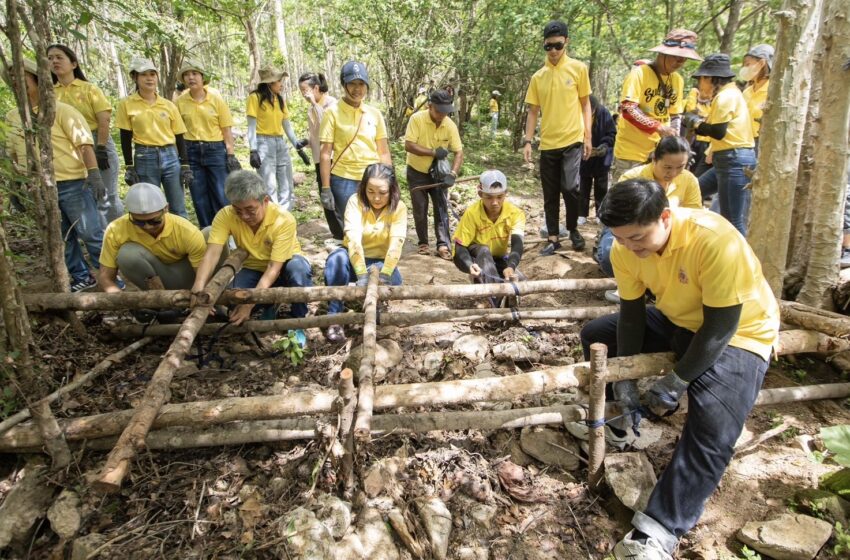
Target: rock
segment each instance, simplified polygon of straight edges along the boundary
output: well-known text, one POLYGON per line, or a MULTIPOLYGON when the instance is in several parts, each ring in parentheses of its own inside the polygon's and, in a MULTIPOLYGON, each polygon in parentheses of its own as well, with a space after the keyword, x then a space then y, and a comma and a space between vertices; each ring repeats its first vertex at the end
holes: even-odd
POLYGON ((493 346, 493 354, 497 359, 506 360, 511 360, 517 362, 538 362, 540 359, 540 354, 536 351, 529 348, 523 343, 516 341, 512 341, 493 346))
MULTIPOLYGON (((384 380, 389 370, 397 366, 401 361, 403 356, 401 348, 396 341, 389 339, 383 339, 377 341, 375 352, 375 368, 373 374, 373 382, 377 383, 384 380)), ((344 367, 348 367, 355 371, 359 369, 362 357, 363 347, 360 345, 351 350, 347 359, 346 359, 344 367)))
POLYGON ((634 511, 641 511, 645 510, 649 497, 657 481, 652 465, 643 452, 625 453, 607 454, 604 460, 604 474, 606 482, 623 505, 634 511))
POLYGON ((832 534, 832 527, 828 522, 801 514, 791 514, 787 513, 769 521, 756 521, 747 523, 738 533, 738 539, 758 552, 779 560, 813 560, 832 534))
POLYGON ((81 523, 81 508, 80 499, 76 492, 67 489, 62 491, 56 501, 52 504, 47 513, 48 519, 54 532, 63 539, 70 539, 76 534, 80 527, 81 523))
POLYGON ((519 441, 514 440, 510 445, 510 456, 512 462, 520 466, 528 466, 534 462, 534 458, 523 451, 519 441))
POLYGON ((286 545, 287 557, 309 560, 334 560, 333 550, 334 546, 334 541, 328 528, 318 520, 314 513, 302 507, 298 507, 278 519, 280 536, 286 538, 286 545))
POLYGON ((459 546, 455 551, 455 557, 459 560, 489 560, 489 552, 487 548, 477 543, 468 544, 459 546))
POLYGON ((360 538, 357 534, 351 533, 346 535, 336 544, 335 551, 335 560, 361 560, 366 558, 360 538))
POLYGON ((497 375, 493 368, 492 363, 488 361, 485 361, 475 367, 473 377, 479 379, 483 378, 496 377, 497 375))
POLYGON ((476 504, 469 509, 469 516, 473 523, 473 525, 483 530, 488 531, 493 528, 493 519, 497 512, 497 507, 485 504, 476 504))
POLYGON ((471 361, 476 362, 481 362, 487 355, 489 351, 489 344, 486 338, 479 335, 467 334, 455 340, 452 346, 453 351, 462 355, 471 361))
POLYGON ((389 457, 376 462, 370 466, 363 481, 364 490, 369 498, 374 498, 393 486, 396 482, 396 477, 403 469, 406 465, 406 460, 400 457, 389 457))
POLYGON ((108 540, 106 536, 96 533, 92 533, 75 539, 72 545, 71 560, 86 560, 99 548, 108 540))
POLYGON ((438 560, 446 560, 450 534, 452 526, 452 519, 451 514, 443 501, 435 497, 425 497, 415 501, 420 516, 427 533, 431 546, 433 557, 438 560))
POLYGON ((444 357, 444 351, 433 351, 426 354, 423 360, 423 370, 428 378, 435 376, 440 370, 442 366, 444 357))
POLYGON ((798 504, 807 511, 813 513, 817 513, 830 519, 833 523, 838 522, 842 523, 842 526, 846 527, 850 518, 850 501, 827 491, 816 489, 805 489, 797 492, 795 499, 798 504))
POLYGON ((400 556, 389 528, 378 509, 371 507, 366 507, 359 513, 358 524, 356 532, 362 546, 362 558, 366 560, 399 560, 400 556))
POLYGON ((0 550, 13 542, 19 542, 25 539, 36 520, 44 515, 53 500, 55 488, 46 481, 47 469, 40 458, 28 462, 21 477, 8 493, 0 508, 0 550))
POLYGON ((330 494, 322 494, 317 501, 319 508, 316 512, 316 516, 328 529, 334 539, 341 539, 346 533, 351 524, 351 504, 348 503, 330 494))
POLYGON ((576 470, 580 467, 578 445, 572 438, 568 438, 560 432, 549 428, 538 429, 527 427, 521 431, 520 443, 523 452, 548 465, 558 466, 568 470, 576 470))

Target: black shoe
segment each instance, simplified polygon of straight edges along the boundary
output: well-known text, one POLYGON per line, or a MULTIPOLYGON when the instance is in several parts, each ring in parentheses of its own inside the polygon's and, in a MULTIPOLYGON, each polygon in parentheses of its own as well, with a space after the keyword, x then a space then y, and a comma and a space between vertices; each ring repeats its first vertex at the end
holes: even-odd
POLYGON ((73 280, 70 286, 70 293, 76 293, 88 290, 97 286, 97 282, 95 278, 91 276, 87 277, 87 278, 79 280, 73 280))
POLYGON ((585 241, 582 235, 577 229, 574 229, 569 232, 569 236, 572 246, 575 251, 582 251, 585 247, 585 241))
POLYGON ((157 311, 152 309, 147 309, 143 308, 141 309, 131 310, 130 312, 133 317, 140 323, 144 324, 148 324, 152 322, 157 316, 157 311))
POLYGON ((555 242, 549 241, 539 253, 540 256, 550 256, 554 255, 556 251, 561 249, 561 242, 555 242))

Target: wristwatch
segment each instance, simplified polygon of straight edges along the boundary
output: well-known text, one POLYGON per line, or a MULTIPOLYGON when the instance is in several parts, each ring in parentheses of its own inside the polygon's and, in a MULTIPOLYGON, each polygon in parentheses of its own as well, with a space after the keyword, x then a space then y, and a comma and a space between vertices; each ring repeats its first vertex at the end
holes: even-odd
POLYGON ((528 139, 524 139, 522 144, 524 145, 533 143, 532 142, 532 140, 528 139))

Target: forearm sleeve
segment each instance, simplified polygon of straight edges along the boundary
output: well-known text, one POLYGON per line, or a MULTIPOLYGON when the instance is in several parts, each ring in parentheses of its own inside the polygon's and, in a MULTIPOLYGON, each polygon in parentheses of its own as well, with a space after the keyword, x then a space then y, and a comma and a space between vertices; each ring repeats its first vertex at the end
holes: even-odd
POLYGON ((507 259, 507 266, 511 268, 516 269, 520 261, 524 251, 523 236, 514 233, 510 238, 510 252, 507 259))
POLYGON ((716 362, 737 330, 743 304, 733 306, 718 308, 703 305, 703 324, 696 332, 684 354, 674 366, 674 370, 678 376, 686 382, 690 382, 696 379, 716 362))
POLYGON ((724 123, 708 124, 702 121, 696 129, 696 134, 703 136, 708 136, 717 140, 720 140, 724 138, 727 132, 729 122, 724 123))
POLYGON ((257 150, 257 122, 255 117, 248 116, 247 119, 248 126, 247 135, 249 147, 250 150, 257 150))
POLYGON ((131 130, 120 129, 120 140, 123 158, 126 166, 130 166, 133 165, 133 151, 132 144, 133 134, 131 130))
POLYGON ((639 129, 648 133, 655 132, 661 125, 661 123, 651 118, 641 111, 637 103, 631 102, 623 102, 620 106, 622 117, 639 129))
POLYGON ((283 119, 283 127, 286 135, 293 147, 296 147, 298 143, 298 140, 295 134, 289 119, 283 119))
POLYGON ((621 300, 620 307, 620 313, 617 328, 617 356, 629 356, 639 354, 643 347, 646 325, 646 306, 644 296, 634 300, 621 300))
POLYGON ((175 141, 179 159, 181 165, 188 165, 188 160, 186 143, 183 134, 177 134, 175 137, 175 141))
POLYGON ((404 238, 397 237, 393 237, 390 241, 388 249, 385 256, 384 263, 381 272, 390 275, 393 273, 400 259, 404 242, 404 238))
POLYGON ((455 254, 453 260, 454 263, 459 270, 465 273, 469 273, 473 261, 470 253, 467 247, 455 242, 455 254))

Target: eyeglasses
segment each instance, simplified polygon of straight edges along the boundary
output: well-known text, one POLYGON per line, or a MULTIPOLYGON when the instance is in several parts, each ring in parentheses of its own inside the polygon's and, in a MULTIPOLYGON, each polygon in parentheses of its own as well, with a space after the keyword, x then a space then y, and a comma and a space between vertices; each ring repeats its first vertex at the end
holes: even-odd
POLYGON ((551 43, 544 43, 543 48, 547 51, 555 50, 559 51, 563 49, 565 46, 565 42, 553 42, 551 43))
POLYGON ((136 219, 131 216, 131 222, 135 225, 139 227, 152 226, 158 226, 162 224, 164 219, 164 210, 159 217, 146 220, 142 220, 136 219))
POLYGON ((684 41, 670 40, 666 40, 662 42, 664 46, 673 47, 679 47, 694 50, 696 49, 696 44, 684 41))

